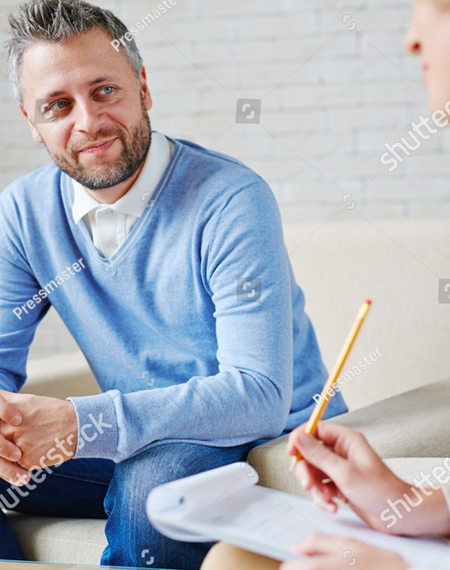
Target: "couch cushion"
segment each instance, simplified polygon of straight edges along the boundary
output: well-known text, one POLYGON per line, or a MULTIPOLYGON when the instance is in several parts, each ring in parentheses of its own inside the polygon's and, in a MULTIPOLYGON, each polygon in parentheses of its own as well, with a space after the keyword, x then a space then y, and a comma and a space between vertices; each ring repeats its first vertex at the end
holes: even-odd
MULTIPOLYGON (((383 458, 416 457, 447 457, 450 453, 450 423, 449 419, 450 397, 450 380, 443 380, 342 415, 327 421, 348 426, 363 433, 379 455, 383 458)), ((304 492, 293 473, 289 471, 290 459, 285 453, 287 436, 283 436, 255 448, 249 453, 249 462, 259 474, 261 485, 277 489, 302 496, 310 496, 304 492)))
POLYGON ((105 520, 80 519, 73 519, 22 515, 18 513, 8 513, 13 531, 18 541, 26 560, 32 560, 51 563, 72 564, 99 565, 103 551, 108 543, 104 532, 105 520))
MULTIPOLYGON (((430 474, 430 481, 435 485, 441 485, 441 482, 436 478, 436 474, 441 478, 443 473, 442 469, 448 474, 450 470, 448 466, 447 458, 438 457, 422 458, 424 457, 412 458, 408 457, 406 458, 393 458, 385 459, 384 462, 398 477, 412 485, 414 484, 414 479, 419 480, 422 478, 422 474, 430 474), (434 471, 437 467, 441 468, 437 471, 434 471)), ((427 487, 430 485, 424 485, 427 487)))

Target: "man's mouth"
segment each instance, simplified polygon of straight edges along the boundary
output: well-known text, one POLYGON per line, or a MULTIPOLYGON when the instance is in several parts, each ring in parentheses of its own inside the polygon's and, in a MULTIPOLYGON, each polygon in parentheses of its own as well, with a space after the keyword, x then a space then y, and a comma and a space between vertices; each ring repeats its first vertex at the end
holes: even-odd
POLYGON ((89 145, 78 151, 79 154, 84 153, 95 154, 103 152, 109 149, 112 145, 117 139, 117 137, 114 138, 106 141, 101 142, 97 142, 93 144, 89 145))

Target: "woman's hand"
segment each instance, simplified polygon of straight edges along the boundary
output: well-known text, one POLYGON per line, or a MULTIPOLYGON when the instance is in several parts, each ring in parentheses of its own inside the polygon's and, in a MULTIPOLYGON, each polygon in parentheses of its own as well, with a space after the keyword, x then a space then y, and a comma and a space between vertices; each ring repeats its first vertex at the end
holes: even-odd
POLYGON ((314 500, 317 506, 332 513, 337 512, 337 506, 333 499, 340 499, 349 505, 356 514, 374 529, 390 534, 416 535, 423 534, 450 535, 450 518, 447 503, 443 492, 439 487, 427 488, 410 486, 392 473, 370 446, 363 435, 346 427, 327 422, 319 423, 315 437, 304 434, 304 426, 299 427, 290 434, 287 453, 295 456, 299 450, 304 458, 296 465, 296 474, 305 489, 312 490, 314 500), (406 506, 394 513, 390 505, 398 500, 406 506))
POLYGON ((303 541, 294 545, 291 549, 297 553, 306 555, 309 557, 298 561, 285 562, 280 566, 280 570, 335 570, 342 568, 372 570, 407 570, 412 567, 402 557, 395 553, 366 545, 355 540, 338 537, 331 537, 320 534, 313 534, 303 541))
POLYGON ((392 473, 370 446, 363 435, 349 428, 327 422, 320 422, 315 437, 304 434, 304 426, 300 426, 289 435, 287 453, 295 456, 299 450, 304 458, 296 465, 296 474, 305 489, 312 490, 314 501, 318 507, 333 513, 337 511, 337 506, 333 499, 340 499, 349 505, 355 513, 374 529, 385 532, 391 531, 380 518, 381 513, 388 508, 387 501, 390 497, 393 501, 410 491, 410 487, 392 473))

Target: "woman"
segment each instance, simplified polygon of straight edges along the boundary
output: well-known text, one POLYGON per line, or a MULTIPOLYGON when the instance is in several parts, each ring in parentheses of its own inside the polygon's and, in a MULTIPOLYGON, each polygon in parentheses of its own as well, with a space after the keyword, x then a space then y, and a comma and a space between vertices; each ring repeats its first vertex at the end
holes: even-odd
MULTIPOLYGON (((418 488, 411 494, 411 486, 394 475, 372 449, 362 434, 348 428, 327 422, 319 424, 316 437, 304 435, 302 425, 290 434, 288 444, 288 455, 295 455, 300 451, 304 459, 296 465, 296 474, 304 488, 312 491, 314 501, 318 507, 333 514, 338 510, 333 498, 342 500, 371 527, 382 532, 412 536, 425 534, 450 535, 450 485, 432 492, 418 488), (402 498, 406 492, 419 505, 404 516, 390 529, 385 519, 379 517, 386 508, 387 498, 402 498), (331 479, 331 483, 322 483, 326 479, 331 479)), ((410 565, 397 554, 362 544, 354 540, 315 534, 293 546, 293 551, 310 556, 309 558, 282 564, 264 557, 257 556, 225 544, 220 544, 213 548, 202 566, 202 570, 219 570, 232 568, 238 570, 336 570, 349 566, 364 570, 412 570, 410 565)))
MULTIPOLYGON (((411 493, 411 486, 402 481, 389 470, 375 453, 361 434, 344 427, 327 423, 320 423, 315 437, 305 435, 301 426, 290 434, 287 453, 294 456, 300 451, 304 459, 296 466, 296 474, 304 488, 312 491, 314 501, 318 507, 333 513, 338 509, 333 499, 342 499, 370 526, 379 531, 405 535, 435 534, 450 535, 450 486, 424 494, 423 489, 415 488, 416 497, 421 496, 423 501, 389 529, 380 518, 388 497, 400 498, 405 493, 411 493), (322 483, 324 479, 330 479, 330 483, 322 483)), ((309 556, 301 560, 280 563, 225 544, 215 546, 205 560, 202 570, 252 570, 335 570, 349 566, 365 570, 413 570, 407 562, 397 554, 362 544, 353 540, 315 534, 292 547, 295 551, 309 556)), ((445 109, 450 99, 450 0, 417 0, 411 25, 405 38, 405 47, 411 54, 420 56, 424 71, 424 81, 429 93, 428 105, 431 112, 445 109)))

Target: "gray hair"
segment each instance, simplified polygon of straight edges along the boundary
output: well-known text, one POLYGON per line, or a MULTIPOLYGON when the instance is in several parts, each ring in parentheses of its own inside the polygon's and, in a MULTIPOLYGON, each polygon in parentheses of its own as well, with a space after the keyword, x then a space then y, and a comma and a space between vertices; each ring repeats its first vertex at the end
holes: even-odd
MULTIPOLYGON (((90 4, 81 0, 31 0, 20 7, 17 16, 9 15, 10 32, 12 36, 6 43, 8 54, 8 63, 9 77, 13 85, 16 98, 23 105, 23 98, 21 86, 21 76, 24 53, 27 48, 41 41, 63 44, 73 37, 87 32, 92 29, 98 28, 103 30, 109 34, 113 40, 124 36, 128 31, 127 27, 110 11, 90 4)), ((143 66, 143 62, 134 39, 121 47, 122 53, 128 60, 133 69, 138 80, 143 66)))

